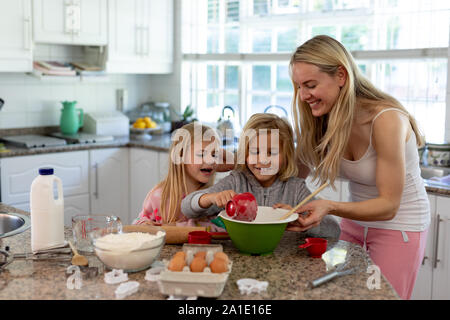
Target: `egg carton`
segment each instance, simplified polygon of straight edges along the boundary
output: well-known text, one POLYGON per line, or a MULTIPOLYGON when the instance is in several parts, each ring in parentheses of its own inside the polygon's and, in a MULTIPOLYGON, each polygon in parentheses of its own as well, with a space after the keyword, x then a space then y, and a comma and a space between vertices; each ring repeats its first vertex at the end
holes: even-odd
POLYGON ((229 261, 228 270, 222 273, 212 273, 209 267, 211 257, 217 252, 223 251, 223 247, 219 244, 184 244, 182 249, 186 254, 186 261, 187 265, 179 272, 168 270, 169 261, 164 259, 165 269, 160 274, 160 279, 157 281, 160 292, 165 295, 186 296, 215 297, 219 297, 222 293, 232 268, 232 261, 229 261), (208 265, 203 272, 191 272, 189 268, 190 263, 195 253, 201 251, 207 251, 206 260, 208 265))

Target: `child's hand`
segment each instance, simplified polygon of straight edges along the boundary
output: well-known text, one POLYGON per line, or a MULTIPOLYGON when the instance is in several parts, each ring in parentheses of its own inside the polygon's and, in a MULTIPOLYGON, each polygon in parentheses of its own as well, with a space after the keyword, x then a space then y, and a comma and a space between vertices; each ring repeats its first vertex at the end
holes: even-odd
POLYGON ((163 224, 156 222, 155 222, 151 220, 142 220, 137 223, 143 225, 157 226, 161 226, 163 224))
POLYGON ((219 207, 225 207, 228 201, 232 199, 235 194, 236 196, 236 192, 232 190, 225 190, 225 191, 214 193, 205 194, 199 198, 199 205, 204 208, 207 208, 213 204, 215 204, 219 207))
POLYGON ((220 207, 225 207, 229 200, 230 201, 236 194, 237 193, 233 190, 226 190, 221 192, 215 193, 214 201, 217 206, 220 207))
POLYGON ((275 208, 280 208, 288 210, 290 210, 293 208, 289 205, 280 203, 275 203, 277 204, 274 204, 272 208, 277 209, 275 208))

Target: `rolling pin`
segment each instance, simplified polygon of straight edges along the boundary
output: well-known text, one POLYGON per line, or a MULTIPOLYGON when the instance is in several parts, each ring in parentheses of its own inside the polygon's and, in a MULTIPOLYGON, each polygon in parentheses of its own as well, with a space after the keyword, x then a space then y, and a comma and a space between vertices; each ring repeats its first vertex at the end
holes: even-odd
POLYGON ((158 231, 166 231, 166 237, 165 244, 182 244, 188 242, 188 236, 189 232, 194 231, 206 231, 207 227, 187 227, 166 225, 158 226, 146 225, 143 224, 139 225, 127 225, 123 226, 123 231, 130 232, 152 232, 154 233, 158 231))

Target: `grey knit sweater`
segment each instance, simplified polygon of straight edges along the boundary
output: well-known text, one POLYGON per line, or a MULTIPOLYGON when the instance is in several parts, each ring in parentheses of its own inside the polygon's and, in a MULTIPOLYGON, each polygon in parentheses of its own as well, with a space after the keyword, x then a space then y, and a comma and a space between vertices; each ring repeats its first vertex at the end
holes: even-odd
MULTIPOLYGON (((199 206, 199 198, 206 193, 214 193, 229 190, 233 190, 237 193, 251 192, 254 195, 259 206, 272 206, 277 203, 287 204, 293 207, 299 203, 311 193, 307 187, 303 178, 291 177, 286 181, 276 180, 270 187, 264 188, 251 173, 244 171, 240 171, 234 170, 227 176, 208 188, 193 192, 186 196, 182 201, 181 206, 181 210, 186 217, 195 219, 204 216, 216 215, 224 209, 213 205, 206 209, 199 206)), ((305 231, 308 236, 315 237, 321 237, 337 239, 340 234, 340 228, 335 218, 329 215, 325 216, 320 225, 305 231)))

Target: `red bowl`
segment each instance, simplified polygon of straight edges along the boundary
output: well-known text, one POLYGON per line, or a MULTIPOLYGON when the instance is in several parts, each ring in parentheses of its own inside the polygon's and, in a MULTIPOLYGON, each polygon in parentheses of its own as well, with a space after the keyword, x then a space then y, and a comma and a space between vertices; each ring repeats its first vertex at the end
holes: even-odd
POLYGON ((210 244, 211 242, 211 235, 209 232, 203 231, 193 231, 188 233, 188 243, 197 244, 210 244))
POLYGON ((305 241, 307 241, 303 244, 298 246, 300 248, 306 248, 310 256, 314 258, 321 258, 322 254, 326 252, 327 248, 327 240, 322 238, 306 238, 305 241))

